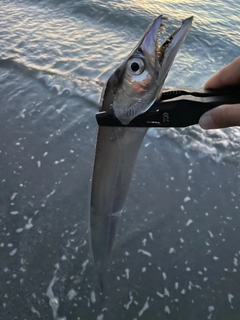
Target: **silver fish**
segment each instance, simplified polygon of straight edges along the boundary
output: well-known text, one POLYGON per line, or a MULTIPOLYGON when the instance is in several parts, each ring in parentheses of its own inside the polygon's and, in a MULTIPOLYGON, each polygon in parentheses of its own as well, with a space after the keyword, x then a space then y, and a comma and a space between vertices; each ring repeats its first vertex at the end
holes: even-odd
MULTIPOLYGON (((110 259, 119 220, 127 194, 136 158, 143 139, 148 129, 146 128, 110 127, 100 127, 98 133, 94 169, 92 183, 92 187, 90 217, 90 226, 92 251, 95 263, 100 279, 104 278, 110 259)), ((124 124, 128 124, 132 119, 148 110, 156 100, 160 97, 163 84, 176 55, 180 48, 192 24, 193 16, 183 21, 181 27, 168 37, 166 41, 160 46, 159 41, 160 30, 164 20, 163 16, 158 16, 150 25, 137 45, 118 69, 112 75, 107 82, 102 94, 100 106, 100 111, 113 110, 118 119, 124 124)))

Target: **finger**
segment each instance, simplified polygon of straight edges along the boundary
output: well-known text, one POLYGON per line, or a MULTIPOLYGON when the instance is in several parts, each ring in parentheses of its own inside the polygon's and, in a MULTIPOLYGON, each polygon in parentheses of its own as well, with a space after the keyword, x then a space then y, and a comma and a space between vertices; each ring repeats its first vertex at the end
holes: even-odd
POLYGON ((234 126, 240 126, 240 104, 233 104, 229 105, 222 105, 207 112, 201 117, 199 121, 199 125, 204 129, 211 129, 224 128, 234 126))
POLYGON ((212 89, 230 86, 240 85, 240 57, 239 57, 233 61, 222 69, 219 72, 214 75, 205 83, 204 88, 207 89, 212 89))

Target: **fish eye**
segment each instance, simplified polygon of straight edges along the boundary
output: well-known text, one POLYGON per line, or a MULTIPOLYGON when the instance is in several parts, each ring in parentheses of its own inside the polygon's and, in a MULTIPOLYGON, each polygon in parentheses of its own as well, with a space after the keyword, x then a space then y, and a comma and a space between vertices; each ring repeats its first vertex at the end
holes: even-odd
POLYGON ((144 71, 145 67, 145 65, 142 59, 138 58, 134 58, 134 59, 129 60, 128 65, 128 70, 130 74, 135 75, 139 75, 144 71))

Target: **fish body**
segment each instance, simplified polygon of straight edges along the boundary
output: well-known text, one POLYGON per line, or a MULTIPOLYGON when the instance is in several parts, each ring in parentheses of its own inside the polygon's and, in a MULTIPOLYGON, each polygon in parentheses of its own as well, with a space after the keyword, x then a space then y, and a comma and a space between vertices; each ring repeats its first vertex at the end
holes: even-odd
MULTIPOLYGON (((91 247, 96 267, 101 279, 103 279, 107 270, 117 229, 118 222, 125 202, 138 152, 148 128, 110 127, 100 127, 98 131, 92 186, 90 217, 91 247)), ((189 30, 192 22, 192 17, 184 20, 181 27, 168 37, 166 41, 160 46, 159 41, 159 33, 164 20, 163 16, 158 16, 150 25, 137 45, 121 65, 111 76, 107 82, 102 94, 99 111, 104 111, 113 110, 117 118, 124 124, 128 124, 132 119, 148 110, 160 95, 163 84, 175 57, 189 30)))
POLYGON ((126 198, 131 179, 132 174, 137 155, 143 139, 146 133, 147 128, 102 127, 98 132, 96 151, 97 159, 94 166, 94 173, 92 183, 91 208, 91 215, 90 219, 91 227, 91 237, 92 251, 100 279, 104 278, 104 275, 107 269, 113 246, 118 224, 126 198))

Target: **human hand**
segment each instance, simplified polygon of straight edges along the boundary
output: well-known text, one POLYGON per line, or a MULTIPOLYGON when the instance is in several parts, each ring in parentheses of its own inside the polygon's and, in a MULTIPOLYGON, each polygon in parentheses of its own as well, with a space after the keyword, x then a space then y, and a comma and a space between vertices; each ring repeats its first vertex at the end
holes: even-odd
MULTIPOLYGON (((200 126, 204 129, 211 129, 224 128, 234 126, 240 126, 240 104, 232 104, 228 105, 222 105, 211 110, 207 112, 200 118, 199 122, 200 126)), ((216 89, 225 87, 238 86, 240 91, 240 57, 239 57, 233 61, 228 65, 226 66, 213 76, 205 83, 204 88, 207 89, 216 89)))

